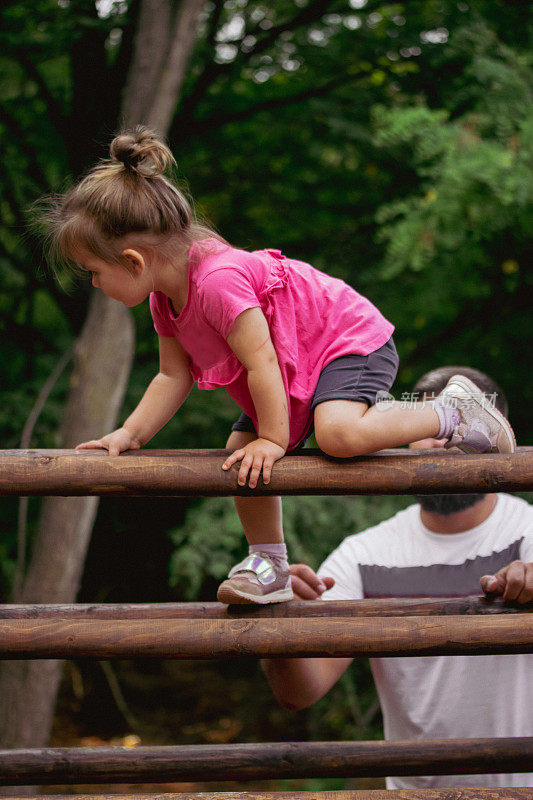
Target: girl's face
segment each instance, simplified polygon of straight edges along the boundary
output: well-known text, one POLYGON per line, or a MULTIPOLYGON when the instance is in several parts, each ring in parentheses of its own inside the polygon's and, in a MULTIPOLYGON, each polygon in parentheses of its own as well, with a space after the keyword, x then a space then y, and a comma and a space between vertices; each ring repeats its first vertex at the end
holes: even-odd
POLYGON ((129 258, 132 268, 132 272, 117 263, 107 263, 83 250, 76 258, 77 263, 91 275, 93 286, 103 291, 105 295, 120 302, 129 307, 135 306, 143 302, 148 296, 152 288, 151 282, 148 278, 146 266, 142 257, 138 260, 129 258))

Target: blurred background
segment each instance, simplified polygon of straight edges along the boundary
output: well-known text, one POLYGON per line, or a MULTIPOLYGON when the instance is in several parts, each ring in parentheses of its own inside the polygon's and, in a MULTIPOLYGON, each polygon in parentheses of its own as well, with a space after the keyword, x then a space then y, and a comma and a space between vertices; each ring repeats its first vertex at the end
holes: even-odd
MULTIPOLYGON (((29 225, 31 204, 44 194, 62 191, 108 150, 110 139, 122 125, 148 121, 166 135, 178 162, 179 179, 195 199, 198 208, 233 245, 248 249, 275 248, 343 279, 370 298, 395 325, 401 366, 394 392, 399 400, 423 372, 442 364, 468 364, 490 374, 506 390, 519 445, 532 444, 531 322, 533 230, 533 25, 528 0, 413 0, 397 3, 368 0, 43 0, 7 3, 1 4, 0 63, 0 318, 2 390, 0 424, 2 448, 72 446, 61 427, 73 391, 75 363, 66 357, 83 331, 93 290, 85 282, 56 282, 44 266, 41 241, 29 225)), ((53 744, 233 742, 382 738, 380 719, 367 665, 358 661, 329 696, 308 711, 290 714, 277 708, 255 661, 234 663, 124 662, 66 665, 52 727, 53 744)), ((102 500, 72 591, 80 602, 144 602, 215 599, 217 583, 245 549, 231 499, 146 499, 102 500)), ((379 522, 410 502, 408 498, 286 498, 285 529, 291 557, 316 566, 346 535, 379 522)), ((150 443, 150 448, 222 448, 238 410, 223 391, 193 393, 182 410, 150 443)), ((21 516, 18 501, 3 499, 0 526, 0 602, 20 599, 36 540, 43 534, 39 500, 32 498, 21 516)), ((134 407, 157 368, 156 338, 147 305, 134 309, 135 355, 119 419, 134 407)), ((349 788, 362 780, 278 783, 275 788, 349 788)))

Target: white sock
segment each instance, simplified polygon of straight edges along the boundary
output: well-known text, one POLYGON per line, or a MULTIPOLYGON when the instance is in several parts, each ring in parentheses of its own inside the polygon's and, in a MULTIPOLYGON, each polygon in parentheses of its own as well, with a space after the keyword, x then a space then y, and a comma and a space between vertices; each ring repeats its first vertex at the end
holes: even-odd
POLYGON ((433 403, 433 407, 438 416, 440 425, 439 431, 436 437, 438 439, 443 439, 445 438, 449 440, 452 436, 456 427, 461 423, 461 416, 459 410, 455 407, 448 405, 442 401, 439 402, 439 397, 433 403))
POLYGON ((270 543, 249 545, 249 554, 259 553, 263 553, 268 556, 270 555, 282 560, 287 563, 287 550, 285 542, 279 543, 270 543))

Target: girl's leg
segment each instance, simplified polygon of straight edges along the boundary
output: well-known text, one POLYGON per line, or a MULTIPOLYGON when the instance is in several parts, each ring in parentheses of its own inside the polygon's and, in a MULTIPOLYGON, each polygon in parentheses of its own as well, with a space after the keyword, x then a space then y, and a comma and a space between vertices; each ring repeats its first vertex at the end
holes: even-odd
MULTIPOLYGON (((235 497, 234 501, 250 548, 250 556, 231 570, 229 578, 220 585, 217 596, 220 602, 231 604, 262 604, 289 600, 293 598, 285 546, 283 538, 281 497, 235 497)), ((227 449, 238 449, 256 438, 256 434, 245 431, 233 431, 227 442, 227 449)))
POLYGON ((314 414, 315 436, 320 449, 327 454, 336 457, 351 457, 374 452, 381 449, 402 446, 424 438, 435 438, 439 432, 440 424, 438 414, 431 405, 423 403, 406 404, 399 402, 369 408, 365 403, 355 402, 348 400, 331 400, 317 404, 314 414))
POLYGON ((511 426, 474 382, 460 374, 452 376, 438 397, 428 402, 387 402, 369 407, 367 403, 385 392, 385 396, 396 375, 398 359, 392 338, 385 345, 367 356, 348 355, 334 360, 321 371, 313 399, 315 432, 318 445, 327 454, 337 457, 353 457, 383 449, 406 445, 423 439, 434 438, 442 439, 468 453, 496 452, 509 453, 516 451, 516 442, 511 426))
MULTIPOLYGON (((277 496, 269 497, 235 497, 234 500, 237 512, 245 533, 249 545, 268 543, 283 543, 282 512, 281 498, 277 496)), ((243 431, 232 431, 225 447, 232 450, 240 449, 258 437, 254 434, 243 431)))

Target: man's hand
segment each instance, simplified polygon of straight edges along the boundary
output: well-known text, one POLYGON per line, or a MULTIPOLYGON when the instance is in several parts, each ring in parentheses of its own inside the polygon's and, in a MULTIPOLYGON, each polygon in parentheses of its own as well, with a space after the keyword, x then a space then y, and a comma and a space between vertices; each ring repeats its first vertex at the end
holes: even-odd
POLYGON ((323 592, 333 587, 335 580, 331 577, 319 578, 313 570, 308 566, 303 564, 290 565, 291 582, 293 591, 296 598, 302 600, 312 600, 319 599, 323 592))
POLYGON ((258 438, 231 454, 221 467, 226 471, 237 461, 242 461, 238 475, 238 485, 245 486, 248 474, 250 472, 249 485, 252 489, 256 487, 259 475, 263 471, 263 484, 269 484, 273 464, 284 456, 286 451, 279 445, 267 439, 258 438))
POLYGON ((533 563, 526 563, 516 560, 501 569, 493 575, 485 575, 480 580, 483 591, 488 594, 492 594, 501 595, 504 601, 516 601, 519 603, 525 603, 533 600, 533 563))
POLYGON ((75 449, 107 449, 110 456, 118 456, 122 451, 140 449, 141 445, 139 440, 133 436, 126 428, 120 428, 97 440, 93 440, 79 444, 75 449))

